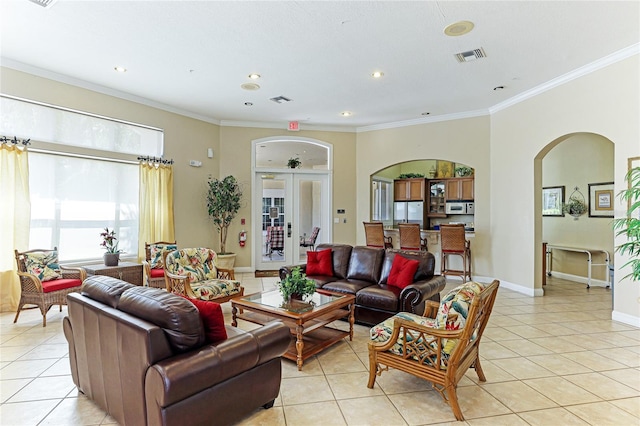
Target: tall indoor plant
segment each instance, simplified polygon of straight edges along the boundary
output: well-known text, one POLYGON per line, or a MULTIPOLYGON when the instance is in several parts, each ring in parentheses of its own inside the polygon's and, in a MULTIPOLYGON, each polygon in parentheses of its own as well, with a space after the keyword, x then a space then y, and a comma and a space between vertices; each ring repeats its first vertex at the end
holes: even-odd
POLYGON ((236 256, 232 253, 227 252, 226 245, 229 227, 236 216, 241 206, 242 188, 234 176, 230 175, 221 180, 213 178, 208 181, 207 204, 208 214, 213 220, 215 226, 219 234, 220 242, 220 250, 217 257, 228 255, 236 256))
POLYGON ((622 266, 624 267, 631 266, 631 272, 622 278, 624 279, 629 278, 633 281, 640 281, 640 218, 639 214, 640 210, 640 167, 636 167, 630 169, 625 178, 629 185, 628 189, 621 191, 619 195, 621 200, 628 202, 628 209, 626 218, 619 218, 614 220, 613 224, 616 231, 616 236, 625 236, 627 241, 616 247, 616 251, 623 255, 627 255, 630 260, 622 266))

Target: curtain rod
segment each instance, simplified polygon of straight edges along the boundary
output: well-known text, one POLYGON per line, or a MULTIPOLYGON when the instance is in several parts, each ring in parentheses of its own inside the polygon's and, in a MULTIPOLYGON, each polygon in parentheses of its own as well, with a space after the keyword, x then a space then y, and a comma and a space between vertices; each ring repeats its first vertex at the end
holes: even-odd
POLYGON ((136 158, 140 161, 154 163, 167 164, 171 165, 175 162, 174 161, 173 159, 167 160, 160 158, 162 157, 143 156, 140 156, 136 158))

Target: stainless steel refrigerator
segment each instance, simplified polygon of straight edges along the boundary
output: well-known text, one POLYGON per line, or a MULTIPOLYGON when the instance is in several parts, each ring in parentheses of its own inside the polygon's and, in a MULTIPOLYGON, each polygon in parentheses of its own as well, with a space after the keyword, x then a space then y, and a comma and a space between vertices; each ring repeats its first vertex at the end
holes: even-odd
POLYGON ((424 203, 421 201, 403 201, 394 203, 394 225, 401 223, 418 223, 421 229, 424 229, 424 203))

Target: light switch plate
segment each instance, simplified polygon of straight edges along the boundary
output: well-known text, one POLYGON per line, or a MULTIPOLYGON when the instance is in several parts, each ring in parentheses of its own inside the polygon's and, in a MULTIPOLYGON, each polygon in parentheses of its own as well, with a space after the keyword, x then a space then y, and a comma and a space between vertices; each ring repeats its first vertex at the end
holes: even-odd
POLYGON ((334 223, 340 223, 340 222, 339 218, 335 217, 337 218, 334 218, 334 223))

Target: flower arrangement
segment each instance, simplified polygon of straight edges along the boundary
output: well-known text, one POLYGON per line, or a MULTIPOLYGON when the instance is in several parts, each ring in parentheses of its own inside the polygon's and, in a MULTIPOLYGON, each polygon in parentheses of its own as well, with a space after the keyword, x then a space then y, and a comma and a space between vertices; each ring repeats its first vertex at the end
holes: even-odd
POLYGON ((460 166, 455 168, 455 174, 460 177, 471 176, 473 173, 473 169, 469 167, 465 166, 460 166))
POLYGON ((300 266, 297 266, 292 269, 291 273, 278 283, 276 284, 282 295, 285 300, 298 296, 300 298, 306 295, 312 294, 316 291, 316 286, 314 280, 307 278, 306 274, 303 273, 300 266))
POLYGON ((583 200, 572 195, 569 199, 568 202, 563 205, 563 213, 568 213, 576 218, 584 214, 587 210, 587 206, 583 200))
POLYGON ((108 228, 104 228, 104 232, 100 233, 102 240, 101 246, 105 248, 107 253, 117 254, 123 251, 118 248, 118 244, 116 236, 115 231, 111 230, 110 232, 108 228))

